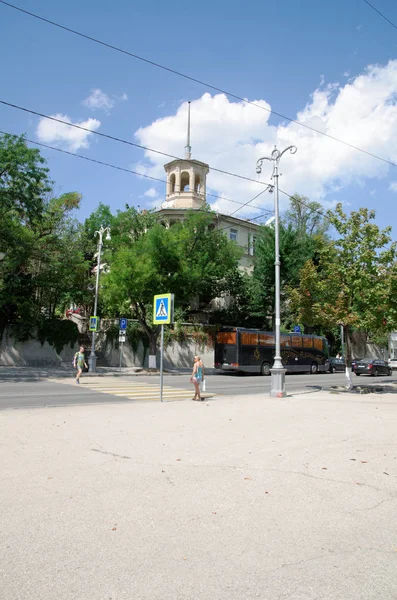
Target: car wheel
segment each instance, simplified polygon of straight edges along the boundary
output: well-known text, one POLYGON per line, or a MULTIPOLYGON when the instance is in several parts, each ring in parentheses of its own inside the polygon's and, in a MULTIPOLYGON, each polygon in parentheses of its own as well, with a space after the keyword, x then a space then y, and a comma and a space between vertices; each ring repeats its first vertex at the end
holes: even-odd
POLYGON ((388 373, 387 374, 388 376, 392 376, 392 369, 388 369, 388 373))
POLYGON ((335 367, 331 367, 330 372, 330 373, 334 374, 336 370, 335 371, 335 367))
POLYGON ((360 376, 360 373, 356 373, 358 372, 354 373, 357 375, 355 376, 360 376))
POLYGON ((261 375, 265 376, 269 376, 271 374, 270 369, 270 364, 266 362, 264 362, 261 367, 261 375))
POLYGON ((311 365, 310 370, 310 374, 317 374, 318 370, 318 366, 317 363, 313 362, 311 365))
POLYGON ((375 377, 378 377, 379 374, 378 369, 375 369, 373 373, 374 378, 375 377))

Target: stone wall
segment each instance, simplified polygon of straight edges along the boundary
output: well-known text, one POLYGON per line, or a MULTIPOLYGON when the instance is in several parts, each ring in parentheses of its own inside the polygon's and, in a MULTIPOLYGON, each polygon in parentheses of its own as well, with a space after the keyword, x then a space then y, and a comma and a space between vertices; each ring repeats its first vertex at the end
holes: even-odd
MULTIPOLYGON (((195 355, 200 355, 205 367, 210 368, 214 368, 214 349, 195 344, 193 340, 183 343, 173 342, 165 348, 164 355, 164 369, 189 368, 193 366, 193 360, 195 355)), ((122 356, 122 367, 148 367, 148 350, 145 354, 143 345, 140 342, 136 354, 128 344, 124 342, 122 356)), ((98 346, 108 366, 118 367, 120 363, 120 349, 115 347, 111 344, 106 342, 105 338, 101 337, 98 346)), ((158 369, 160 364, 160 352, 158 348, 156 360, 158 369)))
POLYGON ((22 342, 16 340, 14 336, 6 329, 0 343, 0 366, 20 366, 43 367, 60 367, 66 364, 71 364, 74 354, 79 349, 76 343, 72 348, 69 344, 63 348, 60 354, 56 352, 55 348, 46 342, 42 345, 39 341, 34 339, 22 342))

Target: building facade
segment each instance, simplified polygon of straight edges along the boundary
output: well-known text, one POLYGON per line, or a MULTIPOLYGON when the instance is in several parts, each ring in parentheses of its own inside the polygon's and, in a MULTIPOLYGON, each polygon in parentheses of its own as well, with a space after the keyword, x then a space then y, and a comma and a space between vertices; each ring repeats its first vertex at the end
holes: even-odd
MULTIPOLYGON (((158 211, 163 222, 168 226, 184 219, 188 210, 198 210, 203 208, 206 203, 206 179, 210 170, 209 165, 191 158, 190 135, 190 103, 189 106, 187 142, 185 148, 185 158, 174 160, 164 165, 166 176, 166 198, 158 211)), ((244 249, 244 254, 240 260, 240 267, 245 270, 251 270, 253 266, 253 258, 255 251, 255 242, 261 226, 246 220, 219 213, 214 213, 214 227, 222 229, 228 238, 244 249)))

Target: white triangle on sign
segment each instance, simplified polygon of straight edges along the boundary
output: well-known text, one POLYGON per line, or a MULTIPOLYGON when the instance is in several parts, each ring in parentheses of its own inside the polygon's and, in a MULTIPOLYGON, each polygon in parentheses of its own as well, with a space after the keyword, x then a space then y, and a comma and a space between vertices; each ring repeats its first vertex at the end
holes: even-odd
POLYGON ((156 318, 163 317, 167 318, 168 316, 167 310, 165 305, 164 300, 160 300, 159 306, 156 314, 156 318))

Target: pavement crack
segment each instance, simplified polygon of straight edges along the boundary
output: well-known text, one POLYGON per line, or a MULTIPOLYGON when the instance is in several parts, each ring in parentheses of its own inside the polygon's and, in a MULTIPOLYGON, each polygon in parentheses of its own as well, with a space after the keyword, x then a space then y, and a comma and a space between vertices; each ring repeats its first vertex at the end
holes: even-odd
POLYGON ((121 455, 107 451, 106 451, 99 449, 91 448, 92 451, 106 455, 108 455, 112 456, 116 458, 129 459, 133 458, 132 457, 123 455, 121 455))

